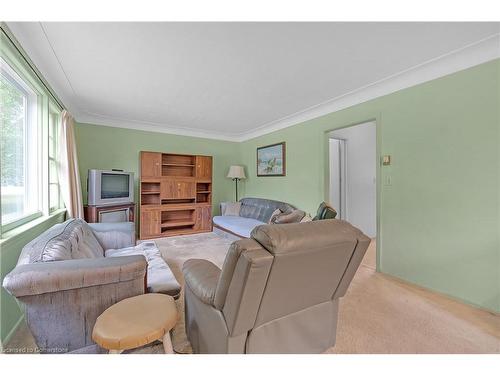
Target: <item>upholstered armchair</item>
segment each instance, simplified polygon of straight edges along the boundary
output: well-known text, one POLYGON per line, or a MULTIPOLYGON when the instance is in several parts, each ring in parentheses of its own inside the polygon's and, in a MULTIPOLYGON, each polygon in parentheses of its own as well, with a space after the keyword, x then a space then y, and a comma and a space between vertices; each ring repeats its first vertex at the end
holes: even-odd
POLYGON ((226 257, 222 270, 209 261, 194 259, 185 262, 183 269, 185 281, 185 308, 186 332, 195 353, 320 353, 335 344, 339 300, 345 294, 371 240, 347 222, 339 220, 323 220, 305 223, 259 226, 252 231, 251 238, 237 241, 232 244, 226 257))
POLYGON ((99 350, 91 338, 93 327, 97 318, 106 308, 123 299, 144 293, 147 262, 143 255, 137 255, 117 257, 104 257, 101 253, 91 257, 90 252, 98 253, 95 238, 101 247, 99 251, 135 245, 135 229, 133 223, 104 223, 84 225, 77 220, 70 220, 51 228, 25 246, 19 258, 17 266, 3 279, 3 287, 23 305, 25 312, 25 319, 41 352, 51 353, 80 352, 95 352, 99 350), (61 260, 43 260, 44 252, 50 247, 61 260), (83 243, 77 248, 87 250, 87 253, 75 254, 76 246, 64 246, 75 241, 83 243), (89 239, 88 227, 93 234, 89 239), (60 237, 60 242, 53 242, 60 237))

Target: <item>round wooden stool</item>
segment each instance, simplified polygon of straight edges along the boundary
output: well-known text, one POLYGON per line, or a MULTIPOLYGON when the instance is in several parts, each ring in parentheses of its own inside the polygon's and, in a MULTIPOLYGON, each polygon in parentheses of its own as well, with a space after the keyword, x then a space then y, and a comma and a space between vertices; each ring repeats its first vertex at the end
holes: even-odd
POLYGON ((111 353, 120 353, 125 350, 137 348, 148 344, 156 340, 162 340, 165 353, 173 354, 173 349, 170 334, 170 330, 174 327, 178 318, 177 311, 174 300, 171 296, 155 293, 151 293, 137 296, 125 299, 115 304, 107 309, 99 316, 93 329, 92 338, 98 345, 106 349, 111 353))

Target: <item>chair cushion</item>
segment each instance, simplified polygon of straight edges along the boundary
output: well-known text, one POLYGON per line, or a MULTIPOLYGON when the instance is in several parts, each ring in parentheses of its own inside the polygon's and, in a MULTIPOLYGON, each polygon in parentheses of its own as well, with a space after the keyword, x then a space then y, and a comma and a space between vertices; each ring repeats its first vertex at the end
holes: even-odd
POLYGON ((89 258, 102 258, 104 255, 104 251, 87 223, 81 219, 70 219, 63 223, 55 225, 27 244, 23 249, 18 261, 18 265, 41 262, 89 258))
POLYGON ((96 238, 104 249, 117 249, 136 245, 135 226, 134 222, 107 222, 103 223, 89 223, 88 225, 92 230, 96 238))
POLYGON ((213 219, 214 224, 235 234, 244 237, 249 238, 251 233, 254 228, 260 225, 266 224, 266 223, 255 219, 242 217, 238 216, 214 216, 213 219))
POLYGON ((145 241, 136 246, 119 249, 110 249, 105 251, 105 257, 114 257, 134 255, 144 255, 148 263, 147 278, 147 288, 149 293, 161 293, 170 295, 175 297, 179 295, 181 288, 170 268, 164 260, 154 241, 145 241))
POLYGON ((342 245, 351 246, 352 250, 356 245, 358 237, 365 237, 360 230, 354 227, 346 221, 329 219, 331 220, 321 220, 302 223, 292 223, 284 225, 268 225, 257 227, 252 232, 250 236, 273 255, 278 255, 286 253, 303 252, 307 252, 312 248, 319 249, 342 245))
POLYGON ((280 209, 284 213, 290 212, 296 208, 287 203, 268 199, 258 198, 244 198, 239 201, 243 204, 240 211, 240 216, 257 220, 268 224, 272 214, 276 209, 280 209))
POLYGON ((223 206, 223 211, 221 212, 223 216, 239 216, 240 211, 241 207, 241 202, 226 202, 223 206))

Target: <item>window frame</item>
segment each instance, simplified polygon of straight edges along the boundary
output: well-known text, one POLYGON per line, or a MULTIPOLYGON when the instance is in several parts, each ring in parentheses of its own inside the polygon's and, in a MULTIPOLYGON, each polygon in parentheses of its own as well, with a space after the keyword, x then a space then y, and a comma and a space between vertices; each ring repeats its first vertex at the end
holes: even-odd
MULTIPOLYGON (((37 175, 36 179, 38 199, 38 211, 8 223, 2 223, 2 218, 0 214, 0 239, 9 236, 9 232, 43 216, 48 217, 58 213, 63 206, 60 201, 58 208, 51 210, 50 206, 49 175, 49 160, 48 156, 49 138, 49 117, 52 113, 57 112, 60 120, 60 115, 63 109, 58 100, 50 90, 50 89, 40 76, 39 72, 35 68, 10 33, 5 28, 4 24, 0 22, 0 56, 14 73, 21 78, 22 82, 31 90, 35 93, 37 100, 36 109, 31 111, 31 116, 36 117, 36 121, 31 122, 35 126, 37 134, 35 142, 37 150, 37 158, 34 167, 37 171, 37 175)), ((1 185, 0 187, 0 196, 1 198, 1 185)), ((0 209, 2 203, 0 198, 0 209)), ((60 188, 59 195, 61 197, 60 188)))
POLYGON ((23 156, 24 200, 37 199, 31 210, 18 218, 4 223, 0 218, 3 233, 37 218, 43 215, 42 205, 40 193, 41 177, 39 166, 41 151, 38 142, 40 135, 40 126, 38 116, 40 94, 36 92, 36 89, 30 86, 26 79, 19 74, 3 56, 0 56, 0 73, 7 81, 24 95, 26 103, 25 106, 25 116, 23 133, 23 156))
POLYGON ((49 100, 48 117, 48 121, 47 140, 48 144, 47 149, 47 159, 48 181, 48 211, 50 215, 64 206, 62 199, 61 187, 57 171, 59 167, 59 144, 58 140, 61 123, 61 115, 62 111, 59 107, 53 100, 49 100), (51 185, 57 185, 58 193, 58 198, 57 203, 54 207, 51 200, 50 189, 51 185), (56 174, 57 178, 57 182, 51 182, 51 173, 50 164, 52 160, 55 165, 56 174), (55 121, 51 121, 51 116, 55 115, 56 117, 55 121), (51 155, 51 142, 54 153, 54 155, 51 155), (50 136, 51 132, 51 126, 53 126, 53 132, 52 137, 50 136))

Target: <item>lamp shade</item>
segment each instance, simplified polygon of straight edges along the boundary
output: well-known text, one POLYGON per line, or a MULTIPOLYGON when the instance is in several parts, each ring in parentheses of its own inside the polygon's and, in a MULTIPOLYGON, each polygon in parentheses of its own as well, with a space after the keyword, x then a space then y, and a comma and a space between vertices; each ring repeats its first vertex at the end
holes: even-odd
POLYGON ((230 166, 227 178, 231 178, 233 179, 235 178, 240 179, 244 179, 246 178, 244 170, 244 167, 240 166, 236 166, 232 165, 234 166, 230 166))

